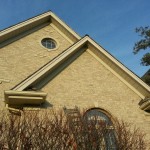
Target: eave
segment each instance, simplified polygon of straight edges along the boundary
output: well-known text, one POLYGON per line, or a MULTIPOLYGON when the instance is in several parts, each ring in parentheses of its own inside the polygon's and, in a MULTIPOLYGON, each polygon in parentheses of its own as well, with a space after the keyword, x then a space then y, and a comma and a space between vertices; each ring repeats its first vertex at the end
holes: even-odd
POLYGON ((147 85, 138 77, 132 72, 128 69, 110 54, 93 40, 88 36, 85 36, 66 50, 64 52, 48 63, 41 68, 15 87, 12 89, 15 90, 22 91, 36 82, 41 79, 44 75, 48 73, 51 74, 54 69, 63 64, 68 58, 72 57, 79 51, 86 51, 88 52, 94 57, 116 76, 132 90, 137 94, 143 99, 146 97, 150 97, 150 87, 147 85))
POLYGON ((51 25, 59 30, 61 30, 62 34, 63 34, 69 37, 71 42, 73 43, 80 39, 80 36, 76 33, 69 27, 60 19, 53 13, 50 11, 43 14, 37 16, 33 18, 27 20, 18 24, 8 28, 1 31, 0 32, 0 48, 21 38, 43 27, 49 25, 47 24, 51 24, 51 25))

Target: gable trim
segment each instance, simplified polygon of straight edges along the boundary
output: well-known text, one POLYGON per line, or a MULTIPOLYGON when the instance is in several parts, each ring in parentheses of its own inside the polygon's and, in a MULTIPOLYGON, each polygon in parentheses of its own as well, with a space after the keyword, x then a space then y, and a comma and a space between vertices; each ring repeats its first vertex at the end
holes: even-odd
POLYGON ((20 35, 20 34, 24 33, 29 30, 40 25, 44 25, 43 24, 47 25, 51 23, 52 24, 58 29, 61 28, 64 33, 64 35, 67 34, 71 39, 73 43, 79 40, 80 38, 80 36, 75 32, 60 19, 53 13, 50 11, 48 12, 47 12, 32 18, 15 25, 1 31, 0 32, 0 42, 2 45, 6 45, 4 43, 6 42, 6 44, 10 42, 7 42, 7 41, 11 39, 11 40, 15 37, 20 35))
MULTIPOLYGON (((51 15, 51 20, 53 24, 52 25, 53 27, 56 26, 54 27, 60 30, 61 28, 61 31, 64 31, 64 28, 68 33, 69 34, 74 35, 72 37, 73 39, 71 40, 75 42, 80 39, 82 38, 73 30, 65 23, 53 13, 51 12, 50 11, 51 15)), ((64 33, 63 35, 65 35, 64 33)))
MULTIPOLYGON (((105 66, 107 66, 107 68, 123 81, 125 84, 137 93, 138 89, 139 90, 146 90, 145 94, 148 94, 146 95, 148 98, 150 95, 150 87, 145 83, 136 75, 130 70, 126 67, 120 62, 109 53, 102 47, 93 40, 93 39, 90 38, 88 39, 89 43, 89 47, 93 48, 93 45, 96 49, 95 52, 94 51, 93 49, 92 53, 93 57, 94 55, 99 59, 102 53, 105 58, 103 59, 106 59, 107 63, 105 63, 105 66), (117 70, 113 71, 110 70, 112 70, 112 66, 116 66, 117 70), (129 77, 131 82, 129 82, 127 81, 127 77, 128 79, 129 77), (98 52, 100 53, 95 53, 96 52, 98 52), (142 87, 142 89, 139 88, 142 87)), ((145 96, 144 97, 140 94, 140 97, 144 98, 145 96)), ((141 92, 143 93, 145 91, 141 92)), ((139 91, 138 94, 139 96, 139 91)))
POLYGON ((111 71, 111 73, 117 77, 118 77, 119 81, 120 80, 125 84, 136 93, 142 98, 145 98, 145 96, 142 96, 144 95, 140 93, 137 89, 133 88, 133 86, 127 82, 124 78, 115 71, 114 71, 112 67, 107 64, 101 59, 97 56, 90 50, 88 48, 87 52, 91 55, 104 66, 110 71, 111 71))
POLYGON ((69 57, 71 57, 72 54, 79 50, 79 48, 83 47, 83 46, 87 45, 90 53, 98 60, 102 59, 101 62, 105 61, 104 62, 103 65, 104 65, 115 75, 122 81, 131 89, 136 93, 142 98, 146 97, 150 97, 150 87, 144 83, 144 82, 128 69, 117 60, 99 45, 93 40, 88 36, 86 36, 84 37, 76 43, 70 47, 54 59, 44 66, 43 67, 28 78, 22 82, 17 86, 12 90, 16 90, 21 91, 23 90, 40 78, 45 74, 58 66, 62 63, 69 57), (114 68, 114 70, 111 69, 114 68))
POLYGON ((82 47, 83 44, 85 44, 86 40, 87 37, 85 37, 83 38, 76 43, 74 44, 62 53, 55 58, 45 65, 39 70, 37 71, 28 78, 26 79, 22 82, 12 89, 13 90, 23 91, 26 88, 34 82, 39 78, 43 76, 46 73, 50 71, 56 67, 61 63, 67 58, 74 53, 81 47, 82 47))

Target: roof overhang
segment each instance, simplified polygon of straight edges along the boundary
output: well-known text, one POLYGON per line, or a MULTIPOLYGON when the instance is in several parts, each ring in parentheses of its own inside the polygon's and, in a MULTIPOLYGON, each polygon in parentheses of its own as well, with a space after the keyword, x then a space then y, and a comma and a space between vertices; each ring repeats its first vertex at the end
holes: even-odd
POLYGON ((40 69, 31 75, 26 79, 15 87, 14 86, 13 90, 22 91, 36 82, 42 78, 45 74, 49 73, 49 74, 56 68, 60 65, 65 62, 65 60, 71 57, 80 50, 87 51, 115 75, 143 99, 146 97, 150 97, 150 87, 144 83, 141 79, 128 69, 111 55, 104 49, 88 36, 85 36, 62 53, 54 59, 45 65, 40 69))
POLYGON ((2 47, 18 39, 31 33, 31 31, 33 32, 49 24, 51 24, 56 28, 66 35, 68 35, 71 42, 73 43, 79 40, 80 38, 80 36, 76 33, 60 19, 53 13, 50 11, 43 14, 37 16, 33 18, 27 20, 18 24, 8 28, 1 31, 0 32, 0 47, 2 47))

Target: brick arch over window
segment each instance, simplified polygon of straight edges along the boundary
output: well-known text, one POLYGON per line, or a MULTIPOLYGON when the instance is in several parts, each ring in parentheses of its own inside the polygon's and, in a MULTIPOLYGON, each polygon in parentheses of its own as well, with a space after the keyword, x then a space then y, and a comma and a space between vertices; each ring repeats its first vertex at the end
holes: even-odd
POLYGON ((108 150, 112 149, 110 150, 116 150, 117 148, 115 142, 116 144, 115 131, 113 126, 114 118, 113 120, 112 115, 103 109, 99 108, 92 108, 88 110, 84 113, 84 118, 88 120, 89 123, 94 121, 94 123, 96 119, 96 124, 99 126, 103 125, 104 130, 106 130, 103 138, 102 147, 106 147, 104 149, 108 150))

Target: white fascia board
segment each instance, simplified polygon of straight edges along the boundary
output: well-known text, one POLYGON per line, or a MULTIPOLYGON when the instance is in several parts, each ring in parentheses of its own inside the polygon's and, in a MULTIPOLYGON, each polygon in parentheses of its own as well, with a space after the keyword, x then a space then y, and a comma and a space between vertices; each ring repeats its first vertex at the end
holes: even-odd
POLYGON ((99 50, 108 58, 121 69, 131 77, 133 77, 131 78, 137 81, 135 82, 137 82, 148 91, 150 92, 150 87, 140 79, 133 73, 122 64, 116 59, 105 50, 100 46, 93 40, 90 38, 88 38, 88 40, 90 43, 91 44, 97 48, 99 50))
POLYGON ((80 39, 82 38, 75 32, 73 31, 75 30, 73 30, 65 23, 60 19, 52 12, 50 12, 50 14, 52 17, 53 18, 56 20, 67 30, 79 40, 80 39))
POLYGON ((46 12, 46 13, 40 15, 27 20, 17 24, 4 30, 0 31, 0 36, 2 36, 8 33, 18 29, 22 27, 32 23, 33 22, 37 21, 45 17, 51 16, 50 15, 51 13, 50 12, 46 12))
POLYGON ((85 37, 79 41, 66 50, 66 51, 57 57, 49 63, 36 72, 20 84, 14 88, 12 89, 15 90, 22 91, 27 87, 33 83, 39 78, 49 71, 55 66, 59 63, 63 61, 67 56, 71 54, 84 44, 85 44, 86 40, 87 42, 87 37, 85 37))

